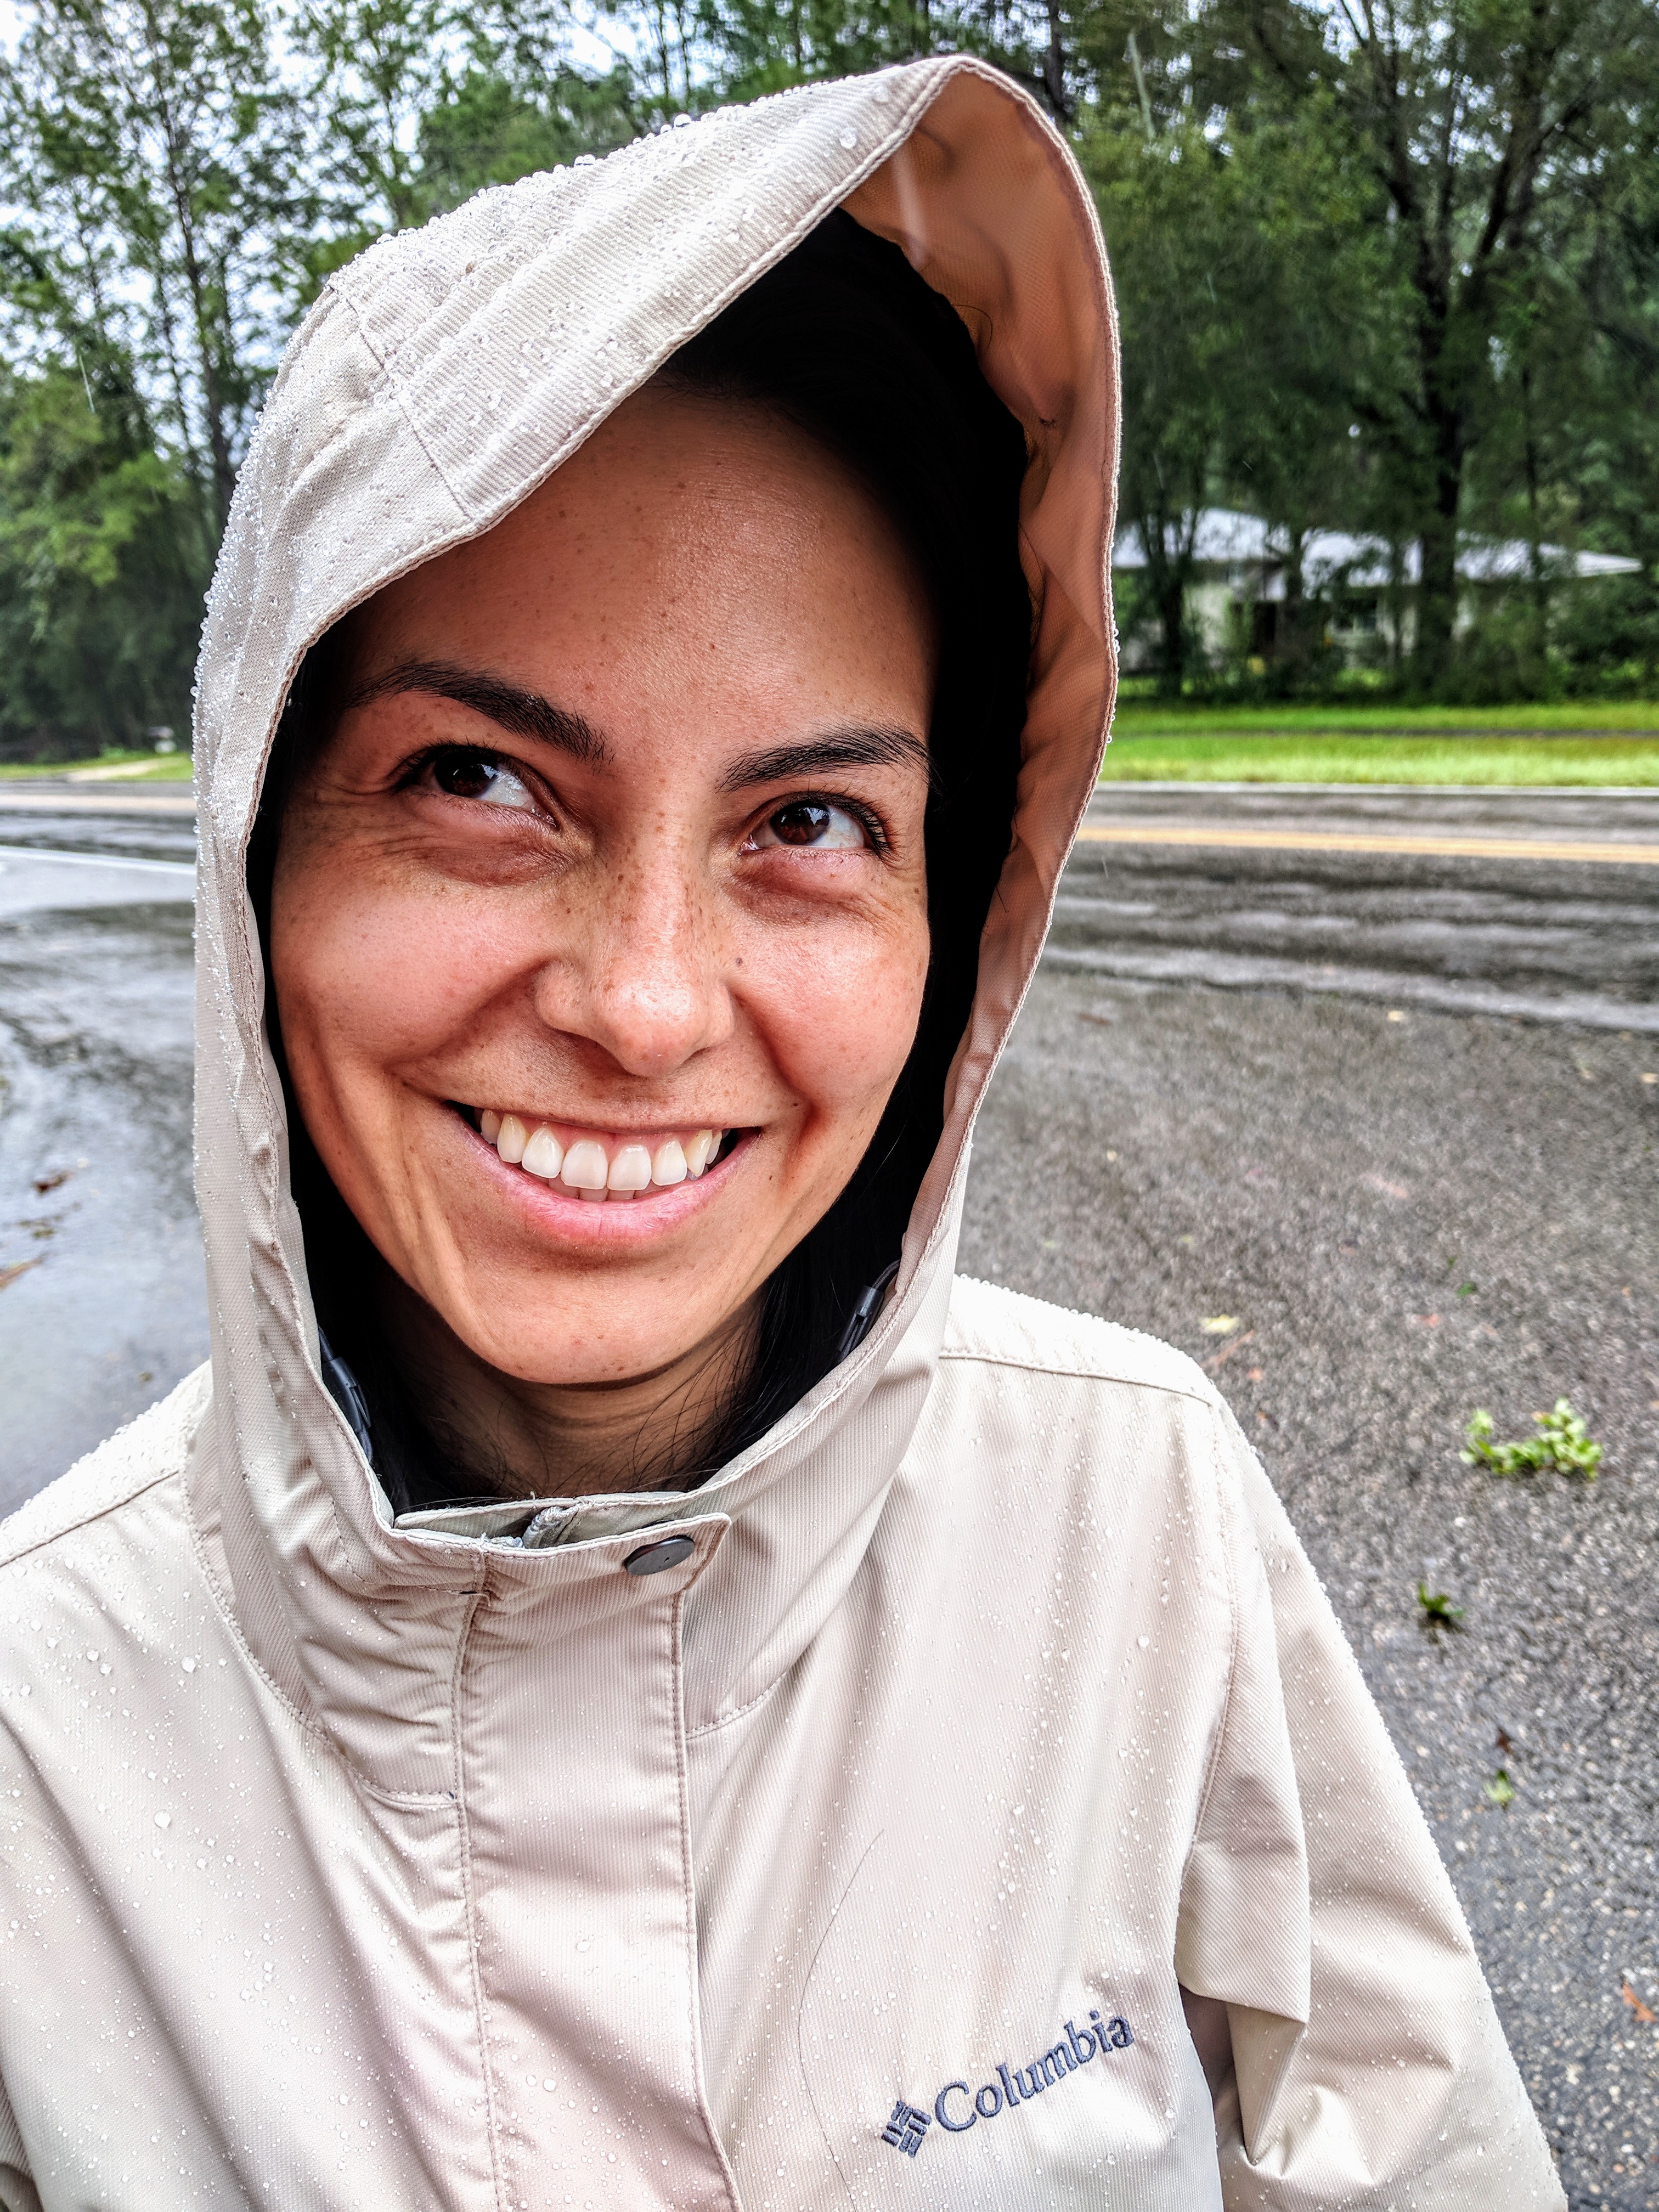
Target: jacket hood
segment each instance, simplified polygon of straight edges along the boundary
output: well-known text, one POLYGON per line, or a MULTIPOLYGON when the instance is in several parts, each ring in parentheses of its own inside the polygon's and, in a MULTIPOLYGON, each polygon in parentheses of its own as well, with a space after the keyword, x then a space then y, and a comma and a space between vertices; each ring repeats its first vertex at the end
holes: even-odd
POLYGON ((483 1573, 512 1610, 623 1603, 634 1578, 592 1573, 642 1524, 684 1528, 695 1540, 682 1577, 711 1660, 702 1688, 711 1717, 755 1697, 801 1650, 855 1569, 927 1394, 943 1335, 973 1118, 1039 957, 1058 877, 1099 768, 1115 683, 1109 576, 1117 441, 1116 336, 1108 276, 1092 201, 1063 142, 1025 94, 977 61, 950 57, 775 96, 479 197, 423 229, 385 239, 333 279, 290 345, 241 475, 211 596, 199 673, 196 752, 200 811, 196 1164, 213 1313, 213 1411, 197 1449, 197 1489, 210 1547, 260 1656, 283 1687, 349 1736, 352 1711, 395 1701, 397 1618, 483 1573), (303 655, 344 613, 410 569, 499 522, 684 343, 837 207, 899 247, 964 320, 988 381, 1024 428, 1030 457, 1022 497, 1022 554, 1036 615, 1013 840, 981 939, 974 1011, 951 1072, 943 1135, 909 1220, 896 1288, 872 1335, 753 1448, 690 1497, 580 1501, 549 1519, 550 1549, 512 1547, 530 1515, 522 1506, 400 1527, 320 1376, 281 1084, 264 1025, 264 960, 246 878, 248 847, 276 726, 303 655))

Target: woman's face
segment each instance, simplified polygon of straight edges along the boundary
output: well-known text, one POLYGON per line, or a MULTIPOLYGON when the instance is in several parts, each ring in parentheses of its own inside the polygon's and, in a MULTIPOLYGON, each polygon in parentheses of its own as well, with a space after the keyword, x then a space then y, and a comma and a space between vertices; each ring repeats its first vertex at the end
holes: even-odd
POLYGON ((601 1383, 656 1372, 719 1337, 842 1189, 874 1131, 915 1037, 928 957, 923 825, 935 646, 925 594, 896 532, 864 489, 804 434, 759 412, 653 387, 626 404, 539 491, 494 530, 385 589, 351 624, 345 715, 284 814, 273 892, 270 952, 284 1047, 303 1120, 336 1186, 382 1255, 479 1359, 526 1382, 601 1383))

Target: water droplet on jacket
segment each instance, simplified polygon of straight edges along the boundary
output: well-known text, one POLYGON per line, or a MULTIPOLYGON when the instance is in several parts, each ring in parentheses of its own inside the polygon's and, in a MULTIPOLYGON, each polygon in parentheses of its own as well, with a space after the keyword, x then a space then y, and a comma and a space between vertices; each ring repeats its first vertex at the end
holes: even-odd
POLYGON ((183 1671, 186 1674, 194 1673, 197 1664, 196 1660, 192 1657, 187 1657, 181 1662, 183 1671))
POLYGON ((858 144, 858 134, 855 129, 849 126, 842 131, 839 136, 839 143, 843 149, 851 150, 858 144))
POLYGON ((171 1814, 163 1812, 155 1814, 155 1824, 158 1828, 165 1830, 171 1826, 171 1814))

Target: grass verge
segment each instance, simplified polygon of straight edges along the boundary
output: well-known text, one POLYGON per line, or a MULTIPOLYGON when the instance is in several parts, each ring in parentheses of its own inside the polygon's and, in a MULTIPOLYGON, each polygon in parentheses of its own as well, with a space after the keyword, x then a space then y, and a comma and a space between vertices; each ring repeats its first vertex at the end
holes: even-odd
POLYGON ((191 781, 192 769, 191 755, 182 750, 171 755, 159 756, 151 751, 109 752, 85 760, 0 764, 0 781, 69 778, 77 786, 95 790, 101 783, 120 787, 191 781))
POLYGON ((1256 732, 1147 732, 1137 716, 1120 718, 1101 773, 1103 781, 1208 781, 1498 786, 1659 787, 1659 737, 1521 734, 1431 731, 1412 734, 1273 726, 1256 732))
POLYGON ((1118 702, 1118 726, 1146 735, 1251 734, 1315 734, 1537 736, 1559 734, 1639 736, 1659 739, 1659 700, 1573 701, 1480 707, 1413 706, 1401 702, 1344 703, 1209 704, 1196 701, 1166 702, 1126 685, 1118 702))

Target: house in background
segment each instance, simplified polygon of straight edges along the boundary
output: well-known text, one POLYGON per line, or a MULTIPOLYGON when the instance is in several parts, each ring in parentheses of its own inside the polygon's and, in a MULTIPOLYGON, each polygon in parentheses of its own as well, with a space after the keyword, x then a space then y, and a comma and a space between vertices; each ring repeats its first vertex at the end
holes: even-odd
MULTIPOLYGON (((1212 507, 1199 511, 1194 532, 1192 574, 1187 593, 1187 617, 1208 663, 1273 659, 1291 571, 1287 535, 1248 513, 1212 507)), ((1339 647, 1351 665, 1376 665, 1411 651, 1414 642, 1416 592, 1420 574, 1420 552, 1415 542, 1395 549, 1381 539, 1323 529, 1306 535, 1302 548, 1303 592, 1324 605, 1326 641, 1339 647)), ((1460 629, 1474 622, 1482 595, 1526 584, 1533 576, 1533 549, 1526 540, 1469 541, 1459 550, 1460 629)), ((1579 552, 1546 544, 1538 550, 1547 580, 1575 584, 1641 573, 1642 562, 1624 556, 1579 552)), ((1147 556, 1138 528, 1121 532, 1112 552, 1115 574, 1146 570, 1147 556)), ((1158 665, 1158 638, 1143 634, 1125 637, 1125 672, 1147 672, 1158 665)))

